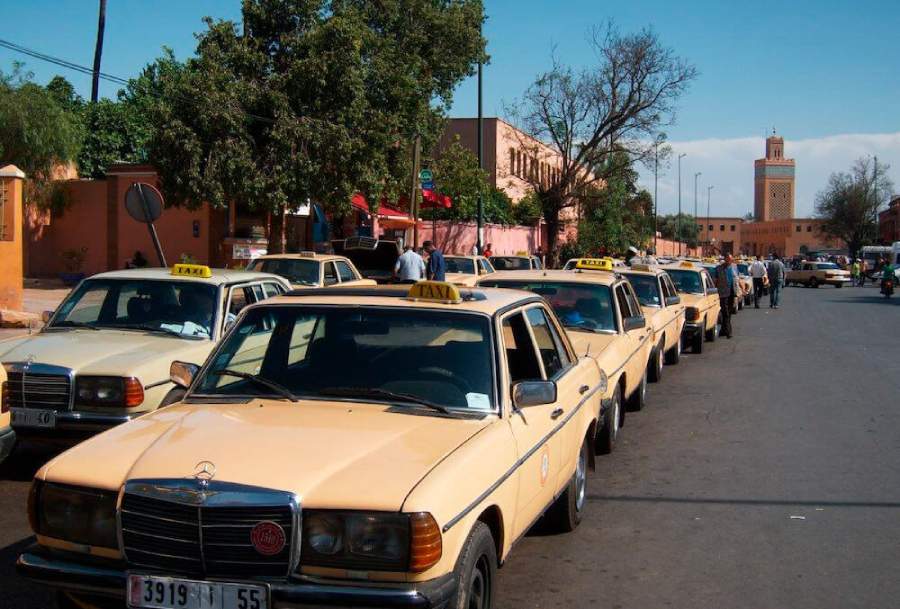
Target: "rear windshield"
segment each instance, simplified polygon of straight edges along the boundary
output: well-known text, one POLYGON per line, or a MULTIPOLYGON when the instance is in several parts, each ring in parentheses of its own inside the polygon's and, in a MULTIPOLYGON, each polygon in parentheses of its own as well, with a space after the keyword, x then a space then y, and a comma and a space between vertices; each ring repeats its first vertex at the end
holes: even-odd
POLYGON ((542 281, 503 281, 482 281, 481 286, 496 287, 526 290, 543 296, 555 311, 563 326, 569 328, 599 331, 616 331, 614 310, 612 304, 609 286, 595 284, 542 281))
POLYGON ((702 285, 700 273, 694 271, 671 269, 666 269, 675 284, 677 290, 683 293, 702 294, 704 291, 702 285))
POLYGON ((285 277, 291 284, 314 285, 319 285, 319 262, 312 260, 290 259, 256 259, 248 265, 248 270, 270 273, 285 277))
POLYGON ((653 275, 625 274, 635 291, 641 304, 645 306, 657 306, 661 305, 661 297, 658 279, 653 275))
POLYGON ((496 256, 490 258, 491 261, 495 269, 499 271, 510 270, 530 270, 530 259, 523 257, 504 257, 496 256))
POLYGON ((446 272, 453 273, 476 274, 474 260, 468 258, 458 257, 445 257, 446 272))

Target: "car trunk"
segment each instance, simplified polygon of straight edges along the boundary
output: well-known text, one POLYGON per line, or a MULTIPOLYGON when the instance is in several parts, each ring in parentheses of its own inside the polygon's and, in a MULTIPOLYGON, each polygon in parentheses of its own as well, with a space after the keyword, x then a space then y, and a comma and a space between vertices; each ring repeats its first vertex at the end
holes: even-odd
POLYGON ((393 270, 401 252, 397 242, 380 240, 368 237, 353 237, 341 240, 333 240, 332 244, 335 254, 344 256, 351 260, 363 277, 374 280, 379 283, 390 283, 393 278, 393 270))

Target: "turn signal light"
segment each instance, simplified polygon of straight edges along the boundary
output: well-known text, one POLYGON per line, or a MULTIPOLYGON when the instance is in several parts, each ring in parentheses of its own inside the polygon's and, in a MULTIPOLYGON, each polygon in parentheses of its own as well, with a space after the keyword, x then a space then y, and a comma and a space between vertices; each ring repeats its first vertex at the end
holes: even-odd
POLYGON ((0 393, 0 414, 6 413, 9 409, 10 393, 8 380, 2 383, 2 393, 0 393))
POLYGON ((424 512, 410 514, 411 528, 409 571, 415 573, 424 572, 438 563, 442 555, 442 535, 438 525, 431 514, 424 512))
POLYGON ((144 392, 143 387, 138 379, 132 377, 124 379, 124 403, 126 407, 133 407, 140 406, 144 400, 144 392))
POLYGON ((697 321, 699 318, 699 309, 696 307, 687 307, 685 312, 686 320, 689 321, 697 321))

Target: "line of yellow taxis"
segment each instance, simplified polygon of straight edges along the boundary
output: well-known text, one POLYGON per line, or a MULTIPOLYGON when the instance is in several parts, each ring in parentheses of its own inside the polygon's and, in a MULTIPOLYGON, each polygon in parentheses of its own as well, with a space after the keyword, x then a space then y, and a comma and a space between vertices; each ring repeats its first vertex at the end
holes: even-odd
MULTIPOLYGON (((50 460, 35 475, 27 510, 37 541, 18 558, 19 574, 56 589, 59 607, 127 607, 155 609, 267 609, 275 607, 389 607, 488 608, 495 605, 495 576, 517 541, 541 518, 555 531, 572 531, 582 520, 594 456, 612 451, 627 412, 645 407, 647 381, 660 381, 664 364, 678 364, 684 342, 715 338, 719 302, 706 269, 686 261, 663 268, 636 265, 619 273, 609 260, 582 259, 570 270, 479 271, 488 266, 475 257, 458 257, 472 262, 478 277, 473 287, 425 280, 410 286, 376 286, 338 281, 320 288, 259 271, 218 271, 192 266, 97 275, 77 286, 37 336, 0 344, 4 410, 12 410, 14 429, 30 438, 54 439, 82 416, 98 426, 76 428, 85 433, 108 427, 50 460), (199 319, 182 296, 206 285, 214 311, 199 319), (165 360, 168 378, 137 371, 137 361, 165 360), (229 314, 236 292, 246 295, 241 309, 229 314), (288 291, 288 281, 305 287, 288 291), (130 273, 143 273, 140 286, 130 273)), ((264 261, 253 269, 276 270, 264 261)))

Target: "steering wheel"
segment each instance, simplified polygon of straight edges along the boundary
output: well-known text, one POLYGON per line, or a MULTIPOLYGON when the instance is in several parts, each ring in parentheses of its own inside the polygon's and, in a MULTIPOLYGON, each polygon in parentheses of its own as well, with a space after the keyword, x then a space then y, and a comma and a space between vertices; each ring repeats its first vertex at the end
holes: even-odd
POLYGON ((428 367, 417 368, 416 373, 437 377, 444 381, 448 381, 457 387, 464 393, 471 393, 472 389, 471 385, 465 379, 454 373, 450 370, 439 366, 426 366, 428 367))

